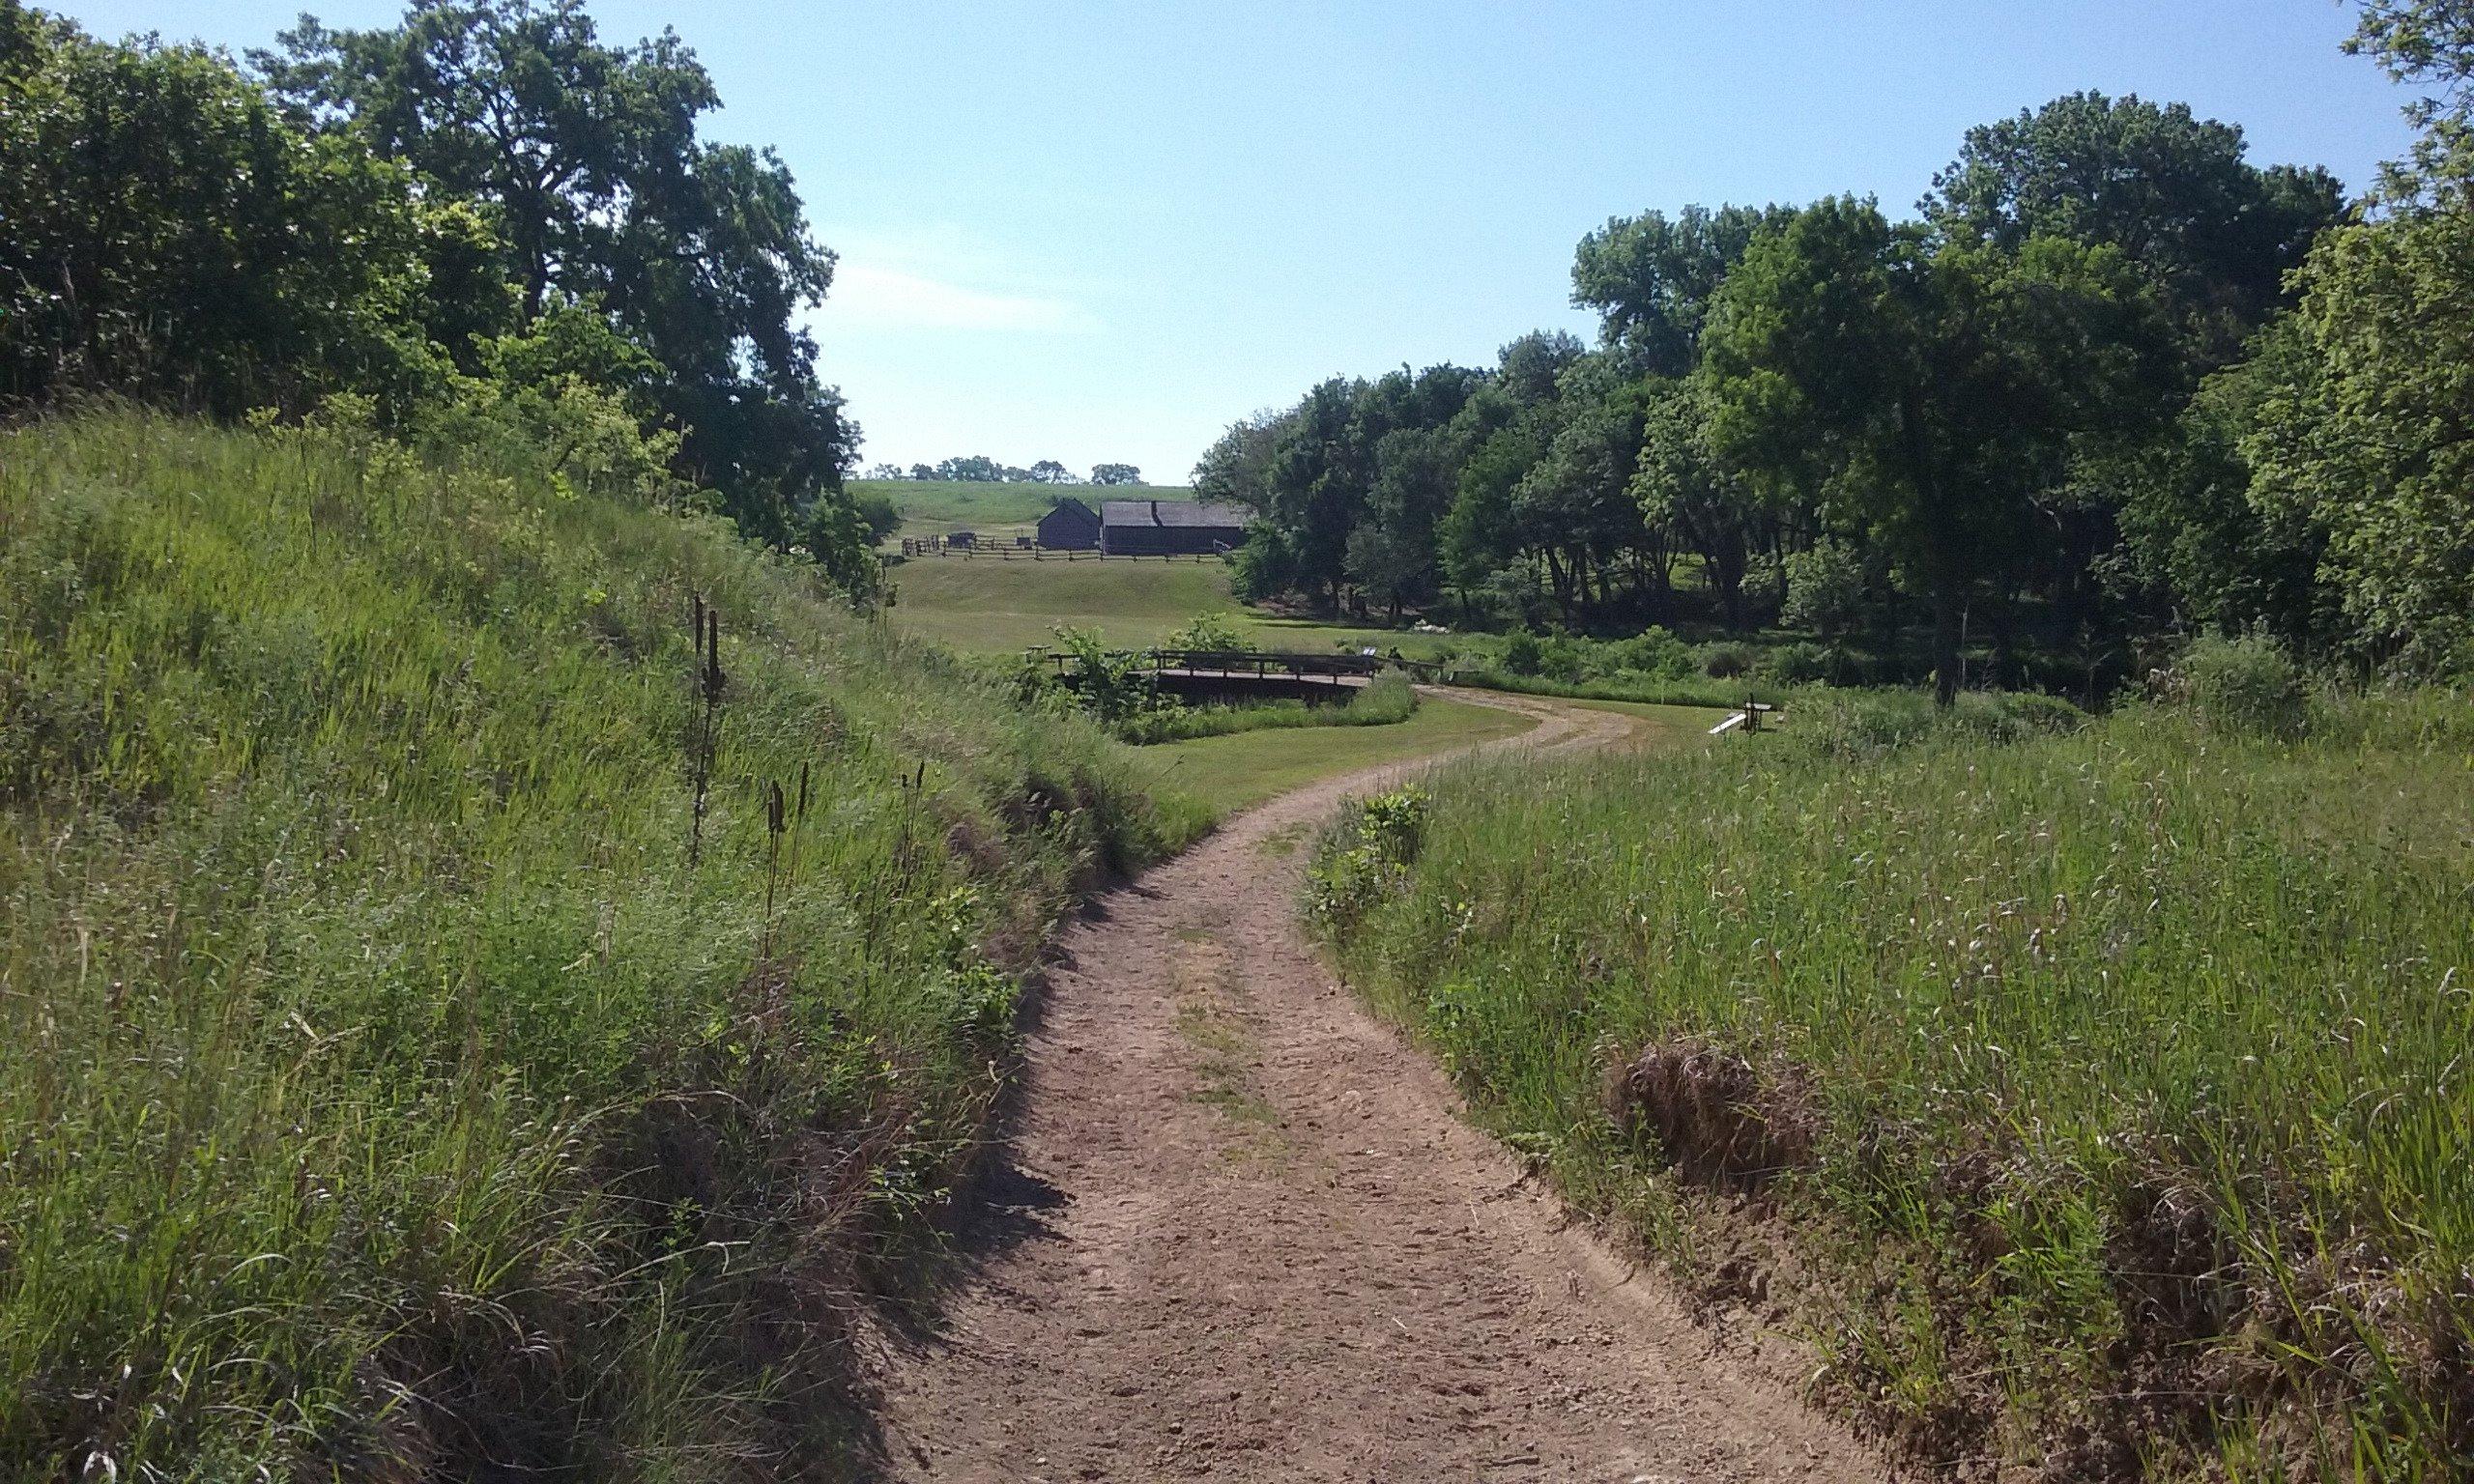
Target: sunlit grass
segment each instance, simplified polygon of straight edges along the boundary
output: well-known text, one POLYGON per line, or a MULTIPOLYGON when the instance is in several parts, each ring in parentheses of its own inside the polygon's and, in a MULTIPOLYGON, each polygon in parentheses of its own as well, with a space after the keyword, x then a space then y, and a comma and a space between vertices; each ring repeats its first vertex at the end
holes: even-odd
POLYGON ((1116 750, 1080 723, 1016 710, 1002 687, 838 606, 807 567, 735 542, 721 522, 563 498, 518 456, 445 468, 347 432, 244 435, 133 416, 105 415, 0 433, 0 1472, 24 1478, 481 1477, 738 1478, 784 1449, 831 1456, 845 1314, 876 1264, 913 1232, 978 1134, 1010 1035, 1011 975, 1081 884, 1159 853, 1172 830, 1136 799, 1116 750), (727 683, 703 864, 687 866, 693 605, 717 608, 727 683), (770 851, 761 789, 812 779, 812 808, 770 851))
POLYGON ((1444 777, 1407 879, 1335 940, 1354 979, 1447 1059, 1489 1123, 1546 1156, 1576 1199, 1625 1213, 1700 1283, 1743 1237, 1742 1212, 1725 1203, 1747 1180, 1791 1233, 1800 1312, 1830 1361, 1827 1386, 1926 1456, 2039 1459, 2078 1474, 2224 1467, 2337 1477, 2453 1478, 2467 1454, 2474 1304, 2474 701, 2431 694, 2324 703, 2312 738, 2295 744, 2213 732, 2185 713, 2137 708, 2072 732, 2003 743, 1953 733, 1879 750, 1849 729, 1559 766, 1476 762, 1444 777), (1729 1151, 1680 1146, 1718 1126, 1629 1099, 1610 1118, 1607 1069, 1648 1048, 1676 1066, 1694 1049, 1745 1066, 1760 1091, 1736 1109, 1789 1167, 1705 1185, 1729 1151))
POLYGON ((1225 812, 1241 810, 1299 786, 1359 769, 1438 755, 1518 734, 1536 725, 1531 719, 1503 709, 1427 697, 1406 722, 1379 727, 1261 730, 1142 747, 1132 755, 1138 774, 1154 790, 1185 795, 1225 812))

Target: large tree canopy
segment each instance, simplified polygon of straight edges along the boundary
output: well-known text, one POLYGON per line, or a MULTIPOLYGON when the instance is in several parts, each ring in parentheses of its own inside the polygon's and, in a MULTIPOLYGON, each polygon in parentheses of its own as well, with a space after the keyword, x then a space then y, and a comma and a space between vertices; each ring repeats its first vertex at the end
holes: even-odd
MULTIPOLYGON (((301 408, 338 388, 412 396, 441 373, 421 324, 434 300, 425 255, 444 261, 490 240, 475 219, 417 199, 407 175, 343 141, 314 136, 285 122, 262 93, 212 53, 191 46, 108 45, 9 1, 0 7, 0 397, 39 401, 63 390, 102 389, 169 400, 229 417, 258 404, 301 408)), ((463 292, 451 275, 438 290, 463 292)))
POLYGON ((772 153, 702 142, 696 121, 720 102, 708 74, 672 32, 627 47, 603 43, 579 0, 417 0, 396 27, 334 31, 308 16, 254 61, 302 120, 355 135, 446 191, 485 204, 495 217, 524 325, 559 302, 594 304, 662 367, 651 397, 685 431, 684 459, 751 531, 785 540, 802 506, 837 491, 857 444, 838 393, 818 379, 815 343, 798 321, 828 290, 834 256, 813 241, 789 172, 772 153))
POLYGON ((1794 214, 1788 208, 1686 207, 1673 217, 1656 211, 1613 219, 1579 243, 1571 274, 1573 304, 1600 312, 1604 343, 1621 350, 1636 371, 1678 377, 1691 370, 1706 306, 1727 273, 1760 231, 1780 224, 1794 214))
POLYGON ((2014 250, 2035 236, 2116 245, 2165 289, 2200 361, 2212 366, 2235 357, 2243 338, 2282 300, 2284 277, 2301 263, 2316 234, 2342 214, 2342 187, 2326 170, 2252 166, 2239 127, 2198 119, 2188 107, 2085 92, 1969 131, 1957 160, 1939 174, 1922 209, 1941 231, 2014 250))
POLYGON ((1712 437, 1721 456, 1786 488, 1808 487, 1834 517, 1879 541, 1933 607, 1936 690, 1946 702, 1959 683, 1960 611, 1977 585, 2011 578, 2035 536, 2039 498, 2063 486, 2075 442, 2125 428, 2152 389, 2153 357, 2161 339, 2147 290, 2117 247, 2031 236, 2014 251, 1988 243, 1937 243, 1922 229, 1892 224, 1868 201, 1835 197, 1751 246, 1712 305, 1702 374, 1712 395, 1712 437))

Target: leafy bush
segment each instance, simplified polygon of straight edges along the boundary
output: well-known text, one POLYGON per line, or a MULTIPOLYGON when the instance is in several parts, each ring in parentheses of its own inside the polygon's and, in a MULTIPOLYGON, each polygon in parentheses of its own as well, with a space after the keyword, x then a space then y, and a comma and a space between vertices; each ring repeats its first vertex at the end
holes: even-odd
POLYGON ((1816 643, 1798 642, 1779 646, 1766 655, 1760 667, 1763 673, 1782 684, 1809 684, 1839 678, 1840 657, 1830 648, 1816 643))
POLYGON ((1513 634, 1505 643, 1502 653, 1502 665, 1513 675, 1533 676, 1540 673, 1542 666, 1542 648, 1537 636, 1526 629, 1513 634))
POLYGON ((1595 670, 1596 646, 1588 641, 1559 634, 1550 636, 1540 643, 1537 672, 1548 679, 1567 684, 1577 682, 1595 670))
POLYGON ((2209 725, 2224 730, 2287 738, 2302 734, 2308 712, 2302 671, 2283 647, 2263 634, 2237 638, 2201 638, 2183 651, 2167 687, 2188 701, 2209 725))
POLYGON ((1430 796, 1420 787, 1412 786, 1354 802, 1322 838, 1308 875, 1308 909, 1310 919, 1327 928, 1343 926, 1361 916, 1402 880, 1418 852, 1431 806, 1430 796))
POLYGON ((1783 566, 1786 594, 1780 617, 1788 625, 1811 630, 1826 640, 1835 638, 1853 626, 1860 615, 1867 584, 1861 555, 1856 548, 1826 538, 1807 550, 1787 556, 1783 566))
POLYGON ((1677 679, 1693 672, 1696 668, 1691 647, 1663 628, 1654 626, 1627 640, 1617 642, 1613 648, 1615 666, 1620 671, 1661 679, 1677 679))
POLYGON ((1164 648, 1220 652, 1238 652, 1251 647, 1247 639, 1228 613, 1218 611, 1199 612, 1162 641, 1160 646, 1164 648))
POLYGON ((1796 746, 1848 760, 1868 757, 1924 740, 1945 738, 1996 744, 2017 742, 2041 733, 2070 729, 2086 722, 2086 714, 2066 700, 2041 693, 1962 692, 1949 709, 1937 706, 1928 693, 1903 687, 1875 690, 1821 689, 1809 692, 1795 710, 1793 732, 1796 746))
POLYGON ((1733 642, 1721 642, 1703 646, 1698 653, 1703 671, 1712 678, 1725 679, 1740 677, 1753 673, 1760 663, 1760 653, 1750 645, 1733 642))

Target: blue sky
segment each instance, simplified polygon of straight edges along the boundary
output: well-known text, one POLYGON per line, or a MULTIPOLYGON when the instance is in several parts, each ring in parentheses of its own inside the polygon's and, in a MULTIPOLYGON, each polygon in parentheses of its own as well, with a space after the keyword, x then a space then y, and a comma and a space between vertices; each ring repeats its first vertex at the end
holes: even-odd
MULTIPOLYGON (((984 452, 1006 462, 1123 460, 1173 480, 1231 418, 1294 398, 1317 378, 1449 360, 1484 364, 1503 341, 1538 327, 1592 328, 1567 301, 1572 244, 1611 215, 1692 203, 1795 201, 1853 189, 1907 210, 1969 128, 2084 87, 2180 101, 2247 129, 2257 161, 2327 164, 2357 188, 2407 140, 2397 91, 2369 63, 2339 54, 2352 13, 2341 0, 1841 0, 1349 3, 757 3, 599 0, 592 9, 607 38, 676 27, 714 74, 726 102, 711 135, 776 146, 797 177, 819 237, 842 255, 835 294, 815 318, 826 368, 867 434, 868 463, 984 452)), ((298 0, 70 0, 55 7, 105 35, 146 29, 240 47, 264 43, 302 7, 298 0)), ((399 12, 384 0, 336 0, 310 8, 333 25, 370 25, 399 12)))

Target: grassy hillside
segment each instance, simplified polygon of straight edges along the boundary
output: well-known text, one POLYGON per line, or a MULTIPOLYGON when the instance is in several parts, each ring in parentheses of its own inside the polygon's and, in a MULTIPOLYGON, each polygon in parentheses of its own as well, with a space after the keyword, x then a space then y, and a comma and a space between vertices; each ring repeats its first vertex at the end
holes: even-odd
POLYGON ((1050 485, 1018 482, 902 480, 851 480, 848 484, 855 499, 881 496, 890 499, 905 519, 898 533, 911 537, 969 528, 984 536, 1027 533, 1058 498, 1076 497, 1096 510, 1102 499, 1192 499, 1192 490, 1183 487, 1050 485))
POLYGON ((942 557, 906 562, 893 570, 896 598, 887 620, 901 630, 944 642, 964 653, 1018 654, 1030 646, 1050 643, 1059 626, 1099 630, 1110 645, 1145 646, 1202 613, 1239 613, 1242 607, 1231 593, 1229 568, 1222 561, 1050 560, 999 560, 942 557))
POLYGON ((1146 646, 1203 612, 1230 614, 1249 642, 1267 650, 1327 654, 1337 647, 1371 645, 1387 653, 1396 647, 1410 659, 1436 659, 1468 641, 1272 615, 1249 608, 1231 593, 1229 566, 1218 560, 1028 560, 944 556, 905 562, 892 570, 898 599, 888 617, 895 626, 968 653, 1012 654, 1051 642, 1057 626, 1100 630, 1110 645, 1146 646))
POLYGON ((1805 1329, 1826 1353, 1818 1386, 1929 1460, 2041 1466, 2047 1476, 2456 1478, 2474 1447, 2474 701, 2429 694, 2324 703, 2301 741, 2251 735, 2182 710, 2136 709, 2071 732, 1999 742, 1991 714, 1885 749, 1878 739, 1913 727, 1804 714, 1794 735, 1556 767, 1475 764, 1327 844, 1317 890, 1350 976, 1447 1059, 1487 1121, 1545 1160, 1576 1199, 1624 1215, 1721 1311, 1805 1329))
POLYGON ((1022 713, 945 659, 840 610, 811 574, 732 540, 717 522, 567 499, 521 465, 427 466, 390 444, 341 432, 231 434, 124 415, 0 434, 0 1472, 14 1477, 740 1479, 752 1471, 832 1473, 842 1451, 840 1318, 902 1252, 980 1127, 1010 1036, 1014 973, 1080 883, 1166 843, 1112 747, 1079 723, 1022 713), (701 863, 689 864, 698 664, 689 618, 699 595, 717 611, 723 682, 701 863), (788 832, 768 835, 762 789, 790 789, 788 832))

